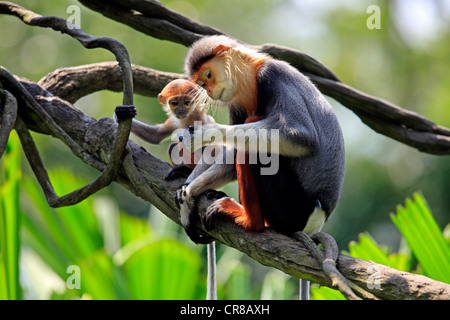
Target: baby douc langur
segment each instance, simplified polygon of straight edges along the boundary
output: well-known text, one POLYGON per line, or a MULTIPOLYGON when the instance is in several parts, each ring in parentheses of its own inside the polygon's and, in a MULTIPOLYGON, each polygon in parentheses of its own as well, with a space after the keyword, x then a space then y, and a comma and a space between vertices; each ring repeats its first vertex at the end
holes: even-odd
MULTIPOLYGON (((145 141, 154 144, 159 144, 161 140, 171 135, 175 130, 180 129, 187 128, 195 123, 208 124, 215 124, 215 119, 206 114, 203 110, 204 105, 209 99, 205 91, 194 83, 190 81, 181 79, 170 81, 158 96, 158 100, 168 114, 168 119, 162 124, 154 125, 150 125, 133 119, 131 130, 133 133, 145 141)), ((190 184, 193 180, 202 181, 200 178, 204 173, 206 178, 210 179, 209 171, 215 172, 219 170, 214 167, 218 166, 210 158, 209 161, 203 161, 203 154, 210 150, 212 158, 222 156, 221 150, 226 148, 219 147, 209 148, 209 150, 200 149, 192 152, 185 149, 180 142, 174 142, 169 147, 169 156, 174 167, 164 178, 170 180, 182 177, 187 178, 185 184, 190 184)), ((198 232, 194 232, 198 243, 208 243, 207 248, 208 273, 207 284, 207 300, 217 299, 215 244, 210 237, 198 235, 198 232)), ((210 199, 215 199, 224 195, 223 193, 211 190, 206 194, 210 199)), ((208 189, 208 184, 201 184, 207 189, 194 189, 193 192, 197 197, 208 189)), ((185 215, 181 215, 181 220, 184 226, 185 215)))
MULTIPOLYGON (((204 124, 211 124, 216 123, 214 119, 203 111, 203 107, 207 96, 204 91, 195 84, 187 80, 181 79, 170 81, 158 95, 158 100, 167 114, 168 118, 163 124, 150 125, 137 120, 133 119, 131 130, 133 133, 145 141, 154 144, 158 144, 165 138, 171 135, 175 130, 180 129, 187 128, 197 122, 204 124)), ((174 142, 169 146, 169 157, 175 168, 166 175, 166 179, 173 179, 180 176, 187 177, 198 162, 201 156, 201 150, 191 152, 183 149, 181 144, 174 142)))

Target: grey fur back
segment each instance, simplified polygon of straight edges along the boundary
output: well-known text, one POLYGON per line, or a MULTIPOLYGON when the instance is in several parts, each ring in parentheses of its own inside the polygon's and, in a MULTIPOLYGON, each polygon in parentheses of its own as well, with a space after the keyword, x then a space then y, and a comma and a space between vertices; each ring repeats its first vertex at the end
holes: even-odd
POLYGON ((306 156, 290 158, 291 166, 297 174, 300 183, 307 192, 316 196, 320 200, 328 216, 333 211, 339 199, 344 179, 345 153, 343 135, 333 108, 311 81, 288 63, 278 60, 267 60, 259 71, 258 102, 259 111, 263 117, 271 117, 280 129, 280 135, 287 139, 298 141, 310 146, 312 152, 306 156))

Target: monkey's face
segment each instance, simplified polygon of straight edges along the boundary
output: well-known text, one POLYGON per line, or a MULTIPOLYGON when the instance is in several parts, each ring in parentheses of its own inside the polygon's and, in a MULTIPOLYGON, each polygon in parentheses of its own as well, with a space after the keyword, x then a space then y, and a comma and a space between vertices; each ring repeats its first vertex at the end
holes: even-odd
POLYGON ((205 89, 210 97, 215 100, 220 100, 226 102, 230 102, 234 98, 235 94, 235 89, 231 80, 230 73, 225 66, 223 58, 216 56, 206 62, 201 66, 199 70, 193 78, 194 81, 205 89))
POLYGON ((180 95, 178 96, 170 97, 167 101, 167 106, 171 111, 174 116, 179 119, 183 119, 187 117, 192 108, 192 98, 194 97, 187 95, 180 95))
POLYGON ((160 103, 169 114, 174 116, 179 119, 183 119, 187 117, 193 108, 193 104, 194 98, 198 95, 200 91, 196 85, 190 81, 183 79, 178 79, 170 82, 161 92, 158 96, 158 99, 160 103))

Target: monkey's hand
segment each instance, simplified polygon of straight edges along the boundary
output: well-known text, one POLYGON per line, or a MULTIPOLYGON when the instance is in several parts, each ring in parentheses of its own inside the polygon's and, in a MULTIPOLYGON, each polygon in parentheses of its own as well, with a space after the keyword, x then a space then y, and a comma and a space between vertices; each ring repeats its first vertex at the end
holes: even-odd
POLYGON ((181 132, 178 136, 179 141, 183 144, 188 151, 192 152, 212 143, 219 145, 224 145, 225 139, 218 125, 211 124, 209 125, 202 125, 190 126, 186 129, 181 132))
POLYGON ((113 118, 115 121, 117 123, 122 120, 130 119, 135 117, 137 113, 136 109, 134 105, 123 105, 116 107, 113 117, 113 118))

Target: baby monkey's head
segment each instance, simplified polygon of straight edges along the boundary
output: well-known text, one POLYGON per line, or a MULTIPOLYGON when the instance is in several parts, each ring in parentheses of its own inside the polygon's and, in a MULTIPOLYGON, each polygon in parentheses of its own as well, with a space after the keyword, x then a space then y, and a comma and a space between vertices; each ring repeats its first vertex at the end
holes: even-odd
POLYGON ((161 92, 158 96, 159 101, 169 115, 173 115, 179 119, 183 119, 187 117, 189 113, 197 107, 196 100, 200 94, 201 89, 194 83, 190 81, 182 79, 178 79, 170 82, 161 92))

